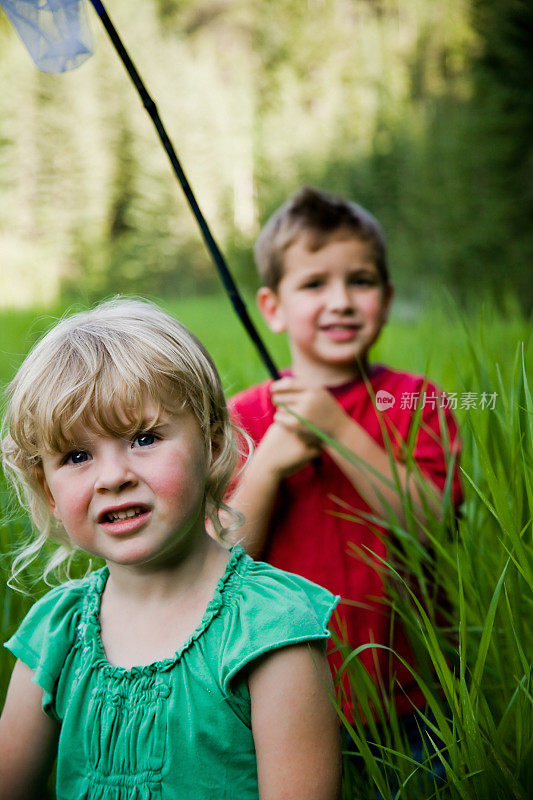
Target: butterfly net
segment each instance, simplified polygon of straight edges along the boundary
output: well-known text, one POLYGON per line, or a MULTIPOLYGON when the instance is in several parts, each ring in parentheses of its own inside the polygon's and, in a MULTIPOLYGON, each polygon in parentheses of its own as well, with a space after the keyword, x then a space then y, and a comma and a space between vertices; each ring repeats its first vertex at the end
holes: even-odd
POLYGON ((75 68, 92 55, 92 36, 88 21, 85 0, 0 0, 0 4, 13 24, 38 68, 45 72, 61 72, 75 68))

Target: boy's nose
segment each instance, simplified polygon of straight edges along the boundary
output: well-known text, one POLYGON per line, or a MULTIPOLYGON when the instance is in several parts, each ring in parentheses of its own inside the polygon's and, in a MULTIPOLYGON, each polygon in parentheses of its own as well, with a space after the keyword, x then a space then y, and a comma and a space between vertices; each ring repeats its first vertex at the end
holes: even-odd
POLYGON ((330 287, 329 302, 330 307, 335 310, 342 310, 351 309, 353 305, 351 294, 349 291, 349 287, 342 281, 338 281, 330 287))

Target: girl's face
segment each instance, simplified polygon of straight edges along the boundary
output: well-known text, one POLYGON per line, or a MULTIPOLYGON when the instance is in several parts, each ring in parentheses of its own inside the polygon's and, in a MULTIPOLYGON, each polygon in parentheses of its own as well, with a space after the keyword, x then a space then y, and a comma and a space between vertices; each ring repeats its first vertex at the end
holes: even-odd
MULTIPOLYGON (((104 558, 107 562, 127 566, 152 568, 170 563, 191 548, 205 530, 204 517, 205 482, 209 464, 205 444, 198 422, 189 410, 175 415, 160 413, 156 425, 148 423, 132 437, 115 436, 80 425, 73 427, 70 446, 60 453, 46 453, 43 458, 43 487, 49 500, 52 513, 63 525, 73 543, 87 552, 104 558)), ((147 405, 144 416, 147 421, 155 419, 155 409, 147 405)))

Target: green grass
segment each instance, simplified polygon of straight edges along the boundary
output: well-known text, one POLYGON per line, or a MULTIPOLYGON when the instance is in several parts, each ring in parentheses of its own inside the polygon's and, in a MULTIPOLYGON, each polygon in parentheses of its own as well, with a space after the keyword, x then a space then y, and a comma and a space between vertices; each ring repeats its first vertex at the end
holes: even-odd
MULTIPOLYGON (((374 358, 398 368, 426 373, 449 392, 497 394, 494 410, 457 408, 464 444, 462 467, 466 499, 458 526, 451 524, 451 508, 444 522, 427 517, 426 525, 432 552, 419 546, 407 497, 407 523, 398 535, 386 566, 393 612, 403 618, 418 657, 418 677, 433 715, 426 722, 439 748, 445 771, 444 782, 435 782, 428 767, 412 760, 393 712, 386 725, 371 724, 366 729, 357 719, 351 731, 358 750, 348 763, 343 792, 346 799, 445 798, 452 800, 526 800, 533 795, 533 690, 530 670, 533 652, 533 561, 531 509, 533 505, 533 403, 528 379, 533 367, 530 326, 516 315, 500 316, 491 308, 481 309, 464 322, 450 304, 410 321, 399 315, 391 320, 375 350, 374 358), (437 600, 445 596, 447 605, 439 609, 437 600)), ((199 336, 213 354, 229 394, 268 376, 225 300, 216 298, 175 300, 164 305, 199 336)), ((10 378, 35 336, 51 322, 49 312, 12 312, 0 314, 0 381, 10 378)), ((3 640, 15 627, 32 600, 6 589, 9 552, 28 527, 24 519, 5 512, 0 530, 2 580, 0 588, 3 640)), ((362 709, 372 703, 383 721, 386 716, 374 689, 353 656, 346 652, 345 668, 362 709)), ((290 360, 284 342, 264 332, 276 361, 283 366, 290 360)), ((5 692, 12 661, 4 652, 0 657, 0 693, 5 692)))
MULTIPOLYGON (((401 530, 389 553, 387 569, 393 611, 402 618, 417 654, 419 685, 423 687, 433 718, 427 723, 436 740, 442 741, 441 753, 446 773, 445 784, 434 783, 431 774, 409 760, 394 717, 384 728, 370 733, 387 766, 380 768, 375 752, 362 745, 359 758, 364 771, 385 798, 402 797, 482 798, 530 798, 533 790, 533 698, 531 677, 533 589, 532 509, 533 489, 533 407, 523 351, 519 344, 504 383, 497 368, 485 369, 474 355, 470 356, 473 373, 484 371, 485 385, 499 392, 495 410, 470 412, 462 421, 465 449, 462 469, 467 498, 458 525, 441 523, 429 514, 426 523, 432 554, 417 544, 412 514, 407 513, 407 533, 401 530), (438 609, 435 600, 446 596, 449 605, 438 609)), ((385 711, 355 662, 347 664, 358 701, 364 709, 372 701, 382 720, 385 711)), ((369 735, 357 721, 353 738, 362 740, 369 735)), ((360 797, 370 797, 372 792, 361 790, 360 797)))

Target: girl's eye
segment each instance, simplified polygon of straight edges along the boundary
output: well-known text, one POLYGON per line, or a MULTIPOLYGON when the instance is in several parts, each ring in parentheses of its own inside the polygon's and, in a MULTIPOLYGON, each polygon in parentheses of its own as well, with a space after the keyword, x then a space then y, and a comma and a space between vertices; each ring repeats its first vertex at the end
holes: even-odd
POLYGON ((142 432, 137 434, 133 441, 133 445, 141 447, 146 447, 152 445, 159 439, 154 433, 148 432, 142 432))
POLYGON ((86 451, 78 450, 74 450, 67 454, 64 460, 64 464, 79 464, 83 463, 89 459, 89 455, 86 451))

